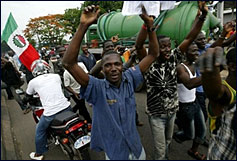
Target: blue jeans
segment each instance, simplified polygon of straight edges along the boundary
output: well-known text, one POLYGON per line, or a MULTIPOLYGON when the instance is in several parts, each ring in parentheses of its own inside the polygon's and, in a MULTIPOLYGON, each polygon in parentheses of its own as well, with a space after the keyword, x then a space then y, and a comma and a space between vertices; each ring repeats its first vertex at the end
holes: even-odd
POLYGON ((176 113, 172 114, 162 114, 158 116, 150 116, 148 117, 151 129, 152 135, 153 135, 154 147, 155 148, 154 151, 155 156, 154 157, 155 160, 167 160, 168 158, 168 149, 170 144, 172 140, 173 131, 174 127, 174 123, 176 115, 176 113))
POLYGON ((205 122, 206 122, 208 117, 207 113, 207 109, 205 99, 206 101, 206 96, 204 92, 196 92, 196 100, 199 105, 200 106, 204 116, 205 122))
POLYGON ((69 107, 51 116, 45 116, 43 115, 41 116, 39 121, 36 127, 35 143, 36 147, 36 153, 38 154, 42 154, 48 151, 47 142, 47 130, 50 125, 51 121, 52 122, 56 115, 62 112, 71 110, 71 109, 70 105, 69 107))
POLYGON ((191 102, 193 103, 179 103, 180 111, 180 118, 182 123, 183 131, 183 132, 177 134, 179 138, 182 138, 182 140, 194 140, 196 143, 203 144, 205 136, 206 136, 206 126, 204 116, 200 106, 195 102, 191 102))
MULTIPOLYGON (((136 158, 134 154, 133 153, 129 153, 129 157, 128 160, 146 160, 146 155, 143 147, 142 146, 142 151, 139 158, 136 158)), ((105 158, 106 160, 110 160, 106 153, 105 154, 105 158)))

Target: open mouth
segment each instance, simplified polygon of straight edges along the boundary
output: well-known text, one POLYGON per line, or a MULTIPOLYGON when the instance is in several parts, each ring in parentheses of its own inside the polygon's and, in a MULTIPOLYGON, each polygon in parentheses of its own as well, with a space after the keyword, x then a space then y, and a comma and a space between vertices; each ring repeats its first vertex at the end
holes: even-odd
POLYGON ((112 74, 111 77, 114 81, 115 80, 119 78, 119 74, 112 74))
POLYGON ((170 53, 165 53, 164 56, 165 58, 169 58, 170 57, 170 53))

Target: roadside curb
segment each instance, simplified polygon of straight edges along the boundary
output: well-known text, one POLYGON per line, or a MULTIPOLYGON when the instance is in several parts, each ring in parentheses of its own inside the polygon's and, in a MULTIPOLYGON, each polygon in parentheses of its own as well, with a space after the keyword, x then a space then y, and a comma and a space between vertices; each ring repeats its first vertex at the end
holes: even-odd
POLYGON ((1 90, 1 135, 1 160, 17 160, 16 150, 15 149, 13 137, 12 135, 11 122, 7 105, 6 104, 6 94, 5 90, 1 90))

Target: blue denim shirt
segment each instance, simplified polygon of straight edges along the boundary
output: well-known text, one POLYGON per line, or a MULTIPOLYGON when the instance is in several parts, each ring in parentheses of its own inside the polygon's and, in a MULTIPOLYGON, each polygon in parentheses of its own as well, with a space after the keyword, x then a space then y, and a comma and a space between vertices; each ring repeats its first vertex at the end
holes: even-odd
POLYGON ((84 64, 89 72, 92 68, 93 68, 96 63, 96 60, 93 54, 90 53, 90 55, 88 57, 84 55, 86 54, 82 53, 78 58, 78 62, 80 62, 84 63, 84 64))
POLYGON ((110 159, 123 160, 127 160, 130 152, 131 152, 138 158, 142 151, 142 146, 138 132, 136 128, 135 118, 136 112, 136 106, 134 89, 143 81, 143 77, 141 73, 140 68, 138 66, 127 69, 122 75, 122 79, 119 89, 111 84, 105 79, 99 79, 89 76, 89 82, 87 88, 81 88, 80 94, 82 98, 86 99, 90 103, 92 103, 93 107, 92 131, 91 138, 91 149, 98 151, 103 151, 107 154, 110 159))
MULTIPOLYGON (((208 48, 212 45, 210 44, 206 44, 205 47, 205 49, 199 49, 198 51, 200 57, 207 49, 208 48)), ((204 93, 203 86, 201 85, 196 88, 196 92, 204 93)), ((196 74, 197 78, 199 76, 201 76, 201 74, 199 68, 197 68, 196 70, 196 74)))

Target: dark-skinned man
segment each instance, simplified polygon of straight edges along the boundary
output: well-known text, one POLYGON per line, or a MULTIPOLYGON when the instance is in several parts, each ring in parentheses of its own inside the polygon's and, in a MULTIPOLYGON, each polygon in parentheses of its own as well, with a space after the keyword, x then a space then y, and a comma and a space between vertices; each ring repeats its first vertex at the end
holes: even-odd
MULTIPOLYGON (((178 105, 177 80, 177 73, 176 69, 177 65, 184 61, 184 56, 189 46, 194 40, 200 31, 207 15, 208 9, 203 1, 199 1, 199 9, 195 20, 192 28, 189 33, 183 41, 175 50, 171 51, 171 41, 169 37, 165 36, 158 36, 158 40, 160 49, 160 55, 145 74, 146 83, 147 87, 147 107, 146 112, 147 112, 150 125, 154 142, 154 160, 168 160, 168 148, 171 142, 174 128, 174 123, 179 106, 178 105)), ((136 48, 139 56, 147 55, 144 47, 143 46, 145 40, 147 36, 148 30, 144 25, 143 29, 136 42, 136 48)))
MULTIPOLYGON (((144 149, 141 143, 139 135, 137 131, 135 121, 136 109, 134 91, 137 86, 144 80, 142 74, 146 71, 159 54, 159 46, 157 41, 155 32, 149 32, 149 48, 148 55, 136 66, 129 69, 124 72, 122 72, 123 67, 121 58, 115 51, 109 51, 113 53, 105 53, 102 59, 102 69, 105 74, 105 79, 98 79, 85 73, 77 64, 77 58, 79 49, 84 36, 89 26, 96 21, 100 11, 98 6, 87 6, 84 10, 81 16, 79 27, 72 40, 63 58, 63 65, 72 75, 79 84, 81 84, 81 91, 79 95, 93 105, 92 133, 91 138, 91 148, 98 151, 104 151, 107 159, 125 160, 140 159, 146 159, 144 149)), ((144 11, 141 17, 148 28, 151 28, 153 24, 153 18, 148 16, 144 11)))
POLYGON ((236 160, 236 49, 235 47, 229 50, 226 56, 226 64, 225 63, 223 53, 223 49, 220 47, 216 47, 214 48, 209 48, 199 59, 199 63, 200 70, 202 74, 202 84, 205 92, 210 102, 210 105, 208 109, 209 118, 216 119, 220 119, 220 122, 217 128, 217 133, 211 133, 210 143, 208 149, 208 153, 207 160, 236 160), (226 80, 222 80, 220 73, 221 66, 225 66, 227 63, 228 73, 226 80))

